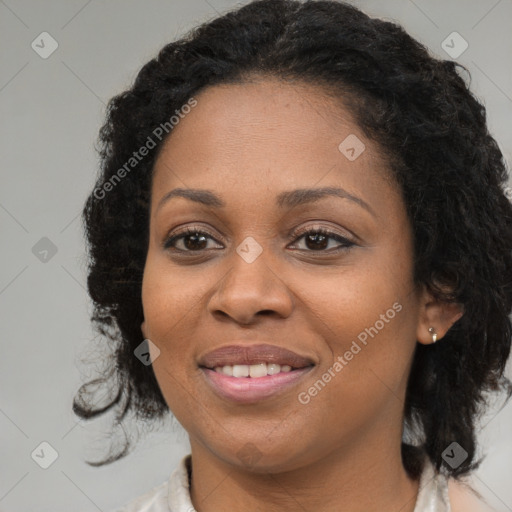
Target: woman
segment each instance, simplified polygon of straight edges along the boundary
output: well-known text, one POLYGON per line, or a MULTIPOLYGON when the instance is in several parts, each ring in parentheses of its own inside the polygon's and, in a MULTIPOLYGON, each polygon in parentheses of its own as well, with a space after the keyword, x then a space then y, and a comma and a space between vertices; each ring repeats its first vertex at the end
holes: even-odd
MULTIPOLYGON (((186 37, 168 45, 139 72, 133 87, 111 100, 101 135, 102 173, 83 210, 90 256, 88 287, 96 307, 93 318, 99 330, 116 342, 110 371, 117 387, 110 403, 100 408, 88 392, 97 381, 82 386, 73 410, 85 419, 117 407, 118 424, 130 410, 141 420, 158 419, 170 410, 189 434, 191 452, 165 482, 120 511, 251 510, 455 512, 490 509, 459 481, 477 467, 475 422, 486 392, 508 388, 502 373, 510 351, 512 295, 512 207, 504 192, 507 176, 502 154, 487 128, 484 108, 473 96, 452 61, 437 60, 397 25, 371 18, 349 4, 327 1, 258 0, 201 26, 186 37)), ((113 462, 126 454, 126 450, 95 465, 113 462)))

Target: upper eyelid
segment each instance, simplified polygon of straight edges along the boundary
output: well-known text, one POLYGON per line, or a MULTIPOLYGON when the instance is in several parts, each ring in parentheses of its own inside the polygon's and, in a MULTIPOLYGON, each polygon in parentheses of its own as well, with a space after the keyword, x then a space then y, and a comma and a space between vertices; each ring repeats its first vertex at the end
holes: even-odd
MULTIPOLYGON (((313 223, 313 224, 299 228, 293 227, 280 233, 287 238, 293 234, 299 232, 306 232, 315 229, 322 229, 340 236, 353 238, 356 241, 361 241, 359 236, 349 229, 343 226, 339 226, 338 228, 322 225, 322 223, 330 222, 324 219, 305 219, 303 223, 313 223), (340 229, 347 234, 345 235, 336 231, 340 229)), ((167 231, 165 237, 166 239, 170 237, 171 232, 176 230, 180 233, 174 233, 172 236, 185 233, 190 230, 203 231, 213 238, 217 238, 209 227, 205 227, 202 223, 192 224, 190 222, 185 224, 181 229, 179 225, 167 231)), ((272 227, 269 227, 266 234, 272 231, 272 227)), ((222 226, 226 228, 223 222, 221 222, 222 226)))
MULTIPOLYGON (((310 231, 325 231, 331 234, 346 237, 342 233, 338 233, 335 228, 327 227, 317 223, 322 221, 316 221, 317 224, 305 226, 298 229, 296 228, 292 228, 285 233, 286 237, 293 236, 302 236, 310 231)), ((165 236, 166 239, 177 236, 181 236, 195 232, 205 233, 212 238, 216 239, 218 237, 212 233, 210 229, 200 225, 194 225, 190 226, 188 225, 181 228, 177 227, 169 230, 165 236)), ((352 238, 357 238, 357 236, 347 229, 343 228, 352 238)))

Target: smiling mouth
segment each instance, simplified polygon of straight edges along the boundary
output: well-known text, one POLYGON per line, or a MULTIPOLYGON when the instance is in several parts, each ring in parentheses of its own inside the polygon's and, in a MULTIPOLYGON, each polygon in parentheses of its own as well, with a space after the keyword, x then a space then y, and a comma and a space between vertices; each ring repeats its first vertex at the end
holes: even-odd
POLYGON ((211 351, 198 358, 198 365, 209 388, 217 395, 232 402, 240 404, 253 404, 279 394, 283 394, 297 385, 301 380, 305 379, 316 364, 315 360, 312 356, 300 354, 286 348, 267 343, 251 344, 238 341, 211 351))
POLYGON ((315 365, 313 364, 299 368, 293 368, 289 365, 281 365, 274 363, 249 364, 216 366, 215 370, 204 366, 200 367, 208 385, 217 395, 234 403, 243 404, 254 404, 289 391, 305 378, 313 369, 315 365), (276 373, 262 375, 264 370, 276 373), (231 370, 235 375, 230 375, 231 370))

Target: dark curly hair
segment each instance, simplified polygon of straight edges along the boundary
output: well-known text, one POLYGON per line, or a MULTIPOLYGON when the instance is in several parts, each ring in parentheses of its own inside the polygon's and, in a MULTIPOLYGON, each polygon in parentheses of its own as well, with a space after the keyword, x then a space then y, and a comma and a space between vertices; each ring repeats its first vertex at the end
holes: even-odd
MULTIPOLYGON (((180 40, 167 44, 154 59, 143 65, 131 88, 112 98, 99 136, 101 167, 94 191, 89 195, 82 213, 88 246, 88 289, 94 307, 91 319, 97 331, 113 345, 102 376, 81 386, 73 402, 73 411, 82 418, 91 418, 116 409, 115 426, 121 425, 128 411, 134 411, 137 420, 161 420, 169 410, 151 367, 140 363, 133 351, 143 341, 141 287, 148 245, 150 191, 153 165, 166 137, 155 137, 155 128, 161 126, 199 91, 214 84, 243 83, 254 77, 269 77, 321 86, 325 93, 334 95, 350 111, 366 135, 379 145, 402 192, 414 236, 414 280, 423 285, 440 301, 462 303, 465 313, 437 345, 416 345, 404 406, 403 465, 412 478, 420 476, 426 454, 439 472, 443 470, 455 478, 476 469, 476 421, 487 402, 487 392, 505 390, 507 400, 512 392, 503 371, 511 348, 512 328, 509 316, 512 306, 512 206, 504 191, 508 173, 502 153, 486 125, 486 110, 457 71, 470 72, 458 63, 433 57, 427 48, 408 35, 399 25, 368 16, 350 4, 334 1, 257 0, 197 27, 180 40), (469 453, 467 459, 455 469, 442 464, 442 452, 455 440, 469 453), (155 147, 128 172, 119 171, 151 137, 155 147), (96 402, 96 390, 106 388, 109 398, 103 405, 96 402)), ((128 441, 122 451, 92 465, 104 465, 125 456, 130 445, 128 441)))

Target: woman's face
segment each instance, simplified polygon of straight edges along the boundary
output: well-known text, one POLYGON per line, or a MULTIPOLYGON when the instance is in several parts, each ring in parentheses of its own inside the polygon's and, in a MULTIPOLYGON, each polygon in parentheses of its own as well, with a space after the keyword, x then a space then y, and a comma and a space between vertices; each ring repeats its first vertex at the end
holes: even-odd
POLYGON ((292 469, 320 460, 332 453, 355 448, 373 453, 391 439, 400 444, 404 392, 417 337, 420 299, 412 280, 412 233, 401 195, 375 145, 365 137, 341 106, 312 87, 268 80, 245 84, 210 87, 196 96, 197 104, 175 127, 155 163, 150 216, 150 239, 143 281, 144 334, 161 352, 152 350, 154 375, 171 410, 190 435, 192 449, 203 450, 227 463, 242 466, 250 461, 255 471, 292 469), (228 376, 202 366, 228 366, 224 371, 244 375, 244 362, 254 364, 249 377, 228 376), (188 194, 199 188, 195 201, 182 195, 167 196, 178 188, 188 194), (273 349, 282 347, 301 357, 289 360, 273 349), (215 358, 206 356, 213 350, 236 346, 215 358), (277 362, 294 364, 292 371, 275 366, 277 362), (326 188, 339 191, 335 194, 314 193, 326 188), (265 370, 275 376, 256 377, 265 370), (169 237, 183 235, 166 244, 169 237))

